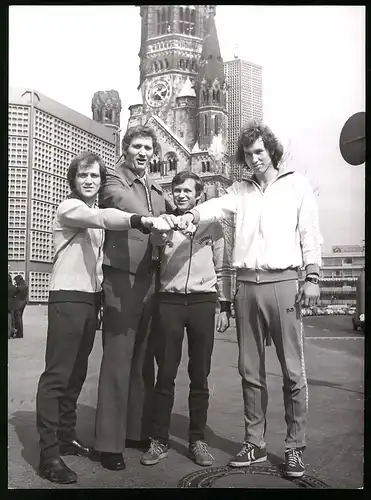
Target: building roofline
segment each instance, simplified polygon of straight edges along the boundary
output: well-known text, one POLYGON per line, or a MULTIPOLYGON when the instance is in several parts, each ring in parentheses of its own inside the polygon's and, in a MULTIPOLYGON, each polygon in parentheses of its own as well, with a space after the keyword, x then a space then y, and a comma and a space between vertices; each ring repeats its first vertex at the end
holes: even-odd
POLYGON ((100 138, 112 144, 115 144, 115 138, 113 130, 74 110, 44 95, 38 91, 33 89, 25 88, 9 87, 8 103, 11 105, 15 105, 30 106, 31 104, 28 94, 32 92, 39 97, 34 102, 35 107, 57 118, 100 138))
POLYGON ((257 64, 246 60, 245 59, 237 58, 238 59, 233 59, 226 61, 224 61, 224 64, 231 63, 237 61, 239 61, 244 62, 256 67, 257 68, 262 69, 262 65, 257 64))

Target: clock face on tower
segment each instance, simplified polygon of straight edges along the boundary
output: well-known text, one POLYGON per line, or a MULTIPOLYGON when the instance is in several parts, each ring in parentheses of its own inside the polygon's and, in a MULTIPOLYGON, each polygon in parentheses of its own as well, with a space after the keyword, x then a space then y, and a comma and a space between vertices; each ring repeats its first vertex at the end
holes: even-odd
POLYGON ((170 92, 171 92, 169 80, 164 78, 160 78, 152 81, 149 85, 147 89, 146 96, 146 100, 149 106, 154 107, 159 107, 163 105, 167 101, 170 96, 170 92))

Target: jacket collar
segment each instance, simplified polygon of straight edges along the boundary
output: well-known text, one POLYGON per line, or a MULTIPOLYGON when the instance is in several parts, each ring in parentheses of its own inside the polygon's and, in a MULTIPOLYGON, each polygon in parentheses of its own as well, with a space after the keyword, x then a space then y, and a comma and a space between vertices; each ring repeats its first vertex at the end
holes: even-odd
MULTIPOLYGON (((283 166, 278 169, 278 174, 277 176, 272 183, 277 181, 280 178, 285 176, 289 174, 295 173, 295 170, 291 168, 287 168, 284 166, 283 166)), ((258 182, 254 174, 251 178, 245 179, 248 182, 258 184, 258 182)))
MULTIPOLYGON (((138 177, 131 169, 126 166, 124 157, 116 164, 115 170, 119 172, 123 176, 131 187, 136 180, 141 182, 138 177)), ((147 172, 147 181, 149 189, 153 188, 161 194, 163 193, 163 188, 150 178, 147 172)))

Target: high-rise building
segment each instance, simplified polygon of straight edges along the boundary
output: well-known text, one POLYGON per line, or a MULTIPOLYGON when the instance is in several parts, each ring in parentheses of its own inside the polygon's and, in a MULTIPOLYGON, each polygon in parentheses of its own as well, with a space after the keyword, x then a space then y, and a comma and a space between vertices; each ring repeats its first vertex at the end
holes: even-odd
POLYGON ((239 134, 242 127, 248 120, 252 119, 263 120, 262 74, 262 67, 258 65, 236 58, 233 60, 224 62, 224 70, 227 83, 227 104, 228 126, 228 135, 227 139, 229 156, 231 161, 231 176, 232 180, 241 180, 244 173, 241 165, 237 164, 234 160, 234 155, 236 151, 236 146, 239 134))
POLYGON ((19 89, 9 89, 8 133, 8 268, 11 275, 22 274, 29 285, 29 302, 47 302, 49 279, 52 265, 53 251, 51 227, 57 206, 68 195, 67 170, 72 158, 82 151, 89 150, 99 155, 109 167, 115 164, 115 142, 114 131, 79 113, 33 90, 19 89))

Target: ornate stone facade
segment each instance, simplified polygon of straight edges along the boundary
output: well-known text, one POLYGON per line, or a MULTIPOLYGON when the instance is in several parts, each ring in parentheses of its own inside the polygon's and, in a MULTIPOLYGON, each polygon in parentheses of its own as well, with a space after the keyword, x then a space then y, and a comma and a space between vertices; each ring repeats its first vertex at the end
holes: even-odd
MULTIPOLYGON (((216 12, 216 6, 189 5, 185 6, 146 5, 140 7, 140 14, 142 19, 140 57, 140 77, 138 89, 141 95, 142 103, 134 103, 129 107, 130 113, 128 127, 147 124, 156 131, 160 146, 159 151, 152 161, 150 174, 159 181, 170 196, 171 180, 177 171, 190 170, 198 174, 205 182, 205 199, 219 196, 230 185, 229 174, 229 158, 227 154, 227 120, 225 96, 226 88, 223 63, 220 52, 214 17, 216 12)), ((227 228, 229 248, 232 248, 231 231, 227 228)))
POLYGON ((122 107, 120 98, 118 92, 115 90, 110 90, 106 91, 97 91, 94 95, 92 101, 93 120, 103 124, 108 127, 114 129, 116 141, 115 142, 115 149, 116 159, 120 158, 120 115, 122 107))

